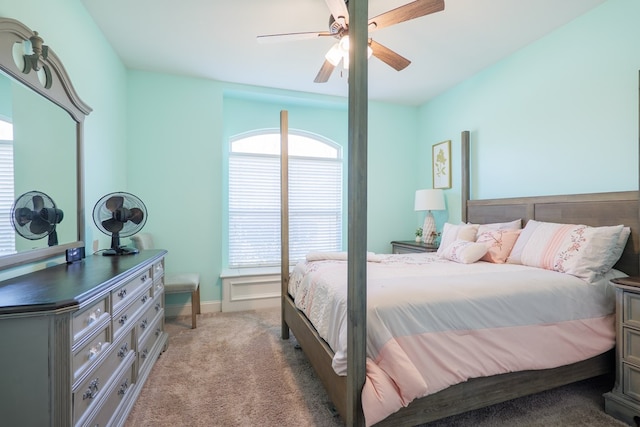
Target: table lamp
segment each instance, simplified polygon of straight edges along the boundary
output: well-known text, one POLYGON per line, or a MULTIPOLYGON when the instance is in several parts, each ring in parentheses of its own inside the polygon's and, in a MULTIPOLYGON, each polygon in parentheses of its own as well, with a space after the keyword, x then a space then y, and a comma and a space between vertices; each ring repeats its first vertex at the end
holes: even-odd
POLYGON ((423 242, 428 245, 433 245, 436 234, 436 227, 434 218, 431 211, 436 210, 445 210, 444 192, 440 189, 422 189, 415 192, 415 202, 414 207, 415 211, 427 211, 423 226, 423 232, 422 234, 423 242))

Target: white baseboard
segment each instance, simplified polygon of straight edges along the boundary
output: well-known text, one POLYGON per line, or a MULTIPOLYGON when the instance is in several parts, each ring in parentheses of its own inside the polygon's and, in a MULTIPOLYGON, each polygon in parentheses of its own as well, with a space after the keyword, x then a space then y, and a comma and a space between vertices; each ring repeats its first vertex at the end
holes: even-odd
POLYGON ((245 275, 223 276, 222 281, 223 294, 222 307, 222 312, 241 311, 277 307, 281 304, 281 283, 280 274, 260 274, 258 275, 245 275))
MULTIPOLYGON (((247 274, 243 275, 232 275, 222 276, 223 301, 209 301, 201 303, 201 313, 243 311, 279 307, 281 303, 280 293, 281 285, 280 274, 247 274)), ((171 304, 165 306, 165 317, 191 316, 191 301, 183 304, 171 304)))

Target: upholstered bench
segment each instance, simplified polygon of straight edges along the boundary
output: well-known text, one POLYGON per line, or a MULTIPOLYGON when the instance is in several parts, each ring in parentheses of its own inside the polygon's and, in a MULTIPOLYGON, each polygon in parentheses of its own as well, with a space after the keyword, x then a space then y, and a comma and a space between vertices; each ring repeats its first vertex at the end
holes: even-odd
MULTIPOLYGON (((201 313, 200 300, 200 275, 197 273, 164 273, 164 282, 165 294, 184 293, 191 293, 192 317, 192 329, 196 329, 196 315, 201 313)), ((141 250, 150 249, 154 249, 153 239, 151 233, 139 233, 131 237, 131 239, 137 249, 141 250)))

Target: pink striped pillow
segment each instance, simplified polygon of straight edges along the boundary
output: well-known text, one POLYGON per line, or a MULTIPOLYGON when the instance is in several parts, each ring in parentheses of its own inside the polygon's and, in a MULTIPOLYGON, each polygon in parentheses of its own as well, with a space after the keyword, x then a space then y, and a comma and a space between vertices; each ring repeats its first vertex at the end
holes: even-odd
POLYGON ((591 282, 611 269, 617 260, 613 260, 610 253, 619 243, 620 236, 623 229, 623 225, 600 227, 591 227, 584 225, 550 223, 530 220, 522 231, 508 259, 508 263, 520 264, 552 270, 577 276, 591 282))

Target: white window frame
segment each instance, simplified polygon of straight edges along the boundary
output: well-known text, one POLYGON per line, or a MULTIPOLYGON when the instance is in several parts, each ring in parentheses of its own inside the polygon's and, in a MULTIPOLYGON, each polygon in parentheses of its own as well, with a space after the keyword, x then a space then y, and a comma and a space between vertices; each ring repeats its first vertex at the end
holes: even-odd
MULTIPOLYGON (((232 136, 229 141, 228 210, 228 267, 233 269, 242 268, 274 267, 280 265, 280 175, 279 130, 267 129, 232 136), (234 143, 256 136, 266 136, 277 139, 276 148, 273 141, 259 153, 251 153, 246 150, 234 150, 234 143)), ((342 248, 343 218, 343 168, 342 147, 329 139, 311 133, 298 130, 289 130, 289 183, 290 261, 292 265, 303 259, 307 253, 314 251, 338 251, 342 248), (328 149, 317 157, 302 153, 298 149, 301 144, 308 143, 324 145, 328 149)))

